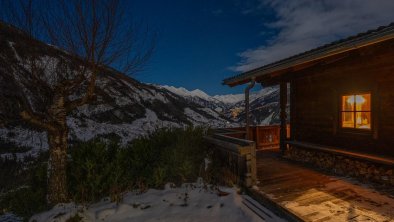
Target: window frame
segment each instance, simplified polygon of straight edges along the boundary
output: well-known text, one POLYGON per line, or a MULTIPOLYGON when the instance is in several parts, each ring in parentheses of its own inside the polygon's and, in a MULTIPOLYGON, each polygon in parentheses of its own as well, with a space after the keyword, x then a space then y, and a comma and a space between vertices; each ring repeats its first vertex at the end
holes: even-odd
POLYGON ((350 132, 366 134, 372 134, 374 130, 374 123, 373 125, 374 120, 373 99, 373 95, 372 91, 358 91, 356 92, 351 92, 341 93, 339 97, 339 112, 339 116, 338 120, 339 128, 344 132, 350 132), (370 96, 370 110, 368 111, 357 111, 355 105, 356 107, 356 103, 354 103, 353 111, 345 111, 342 106, 343 104, 343 97, 348 96, 355 96, 355 99, 357 95, 362 95, 364 94, 369 94, 370 96), (358 113, 370 113, 370 128, 368 129, 362 128, 358 128, 356 127, 357 123, 354 119, 354 127, 343 127, 343 113, 353 113, 355 119, 357 112, 358 113))

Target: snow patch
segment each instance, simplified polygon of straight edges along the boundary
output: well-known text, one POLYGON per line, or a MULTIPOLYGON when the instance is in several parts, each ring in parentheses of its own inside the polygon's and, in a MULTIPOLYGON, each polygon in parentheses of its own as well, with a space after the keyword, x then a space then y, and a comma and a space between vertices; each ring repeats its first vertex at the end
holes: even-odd
POLYGON ((201 108, 198 110, 201 110, 210 115, 216 118, 221 119, 218 113, 209 108, 201 108))
POLYGON ((74 136, 79 140, 83 141, 87 141, 92 139, 99 135, 114 133, 118 135, 121 139, 121 143, 124 145, 136 138, 141 136, 146 135, 154 131, 159 128, 168 127, 180 127, 180 125, 176 123, 168 121, 163 121, 159 120, 155 112, 149 109, 146 109, 145 117, 136 120, 131 123, 118 124, 104 123, 100 123, 86 118, 83 124, 78 119, 71 117, 67 118, 67 122, 70 129, 70 133, 74 136))
POLYGON ((199 123, 209 123, 208 119, 207 119, 200 114, 191 109, 187 107, 187 108, 184 109, 184 111, 185 115, 192 119, 194 122, 199 123))
POLYGON ((260 124, 263 126, 265 126, 270 125, 270 124, 272 121, 273 115, 276 113, 272 112, 271 112, 269 116, 267 117, 262 121, 261 122, 260 124))
POLYGON ((0 215, 0 222, 23 222, 23 218, 22 218, 10 213, 6 213, 2 215, 0 215))
MULTIPOLYGON (((48 149, 47 138, 47 132, 39 132, 20 127, 15 127, 13 128, 0 128, 0 138, 5 141, 12 143, 19 147, 28 147, 33 149, 23 153, 16 153, 16 156, 19 160, 25 156, 37 156, 40 152, 48 149)), ((3 158, 7 157, 11 157, 14 155, 11 153, 5 153, 0 155, 3 158)))
MULTIPOLYGON (((76 214, 78 210, 82 210, 78 213, 83 219, 83 221, 111 221, 115 222, 132 221, 152 221, 179 222, 183 221, 196 222, 202 221, 209 222, 224 221, 228 222, 247 221, 253 222, 262 221, 261 218, 256 215, 242 203, 242 197, 236 193, 236 189, 221 187, 221 191, 229 194, 224 196, 219 196, 217 190, 213 189, 204 189, 202 185, 196 184, 184 184, 179 188, 172 188, 172 186, 168 186, 163 190, 150 189, 145 193, 140 194, 131 192, 126 194, 122 202, 118 204, 112 203, 105 200, 92 205, 86 209, 72 204, 61 206, 56 206, 52 210, 33 216, 30 220, 64 222, 72 216, 76 214), (55 215, 61 215, 56 218, 55 215)), ((280 218, 275 218, 271 221, 280 221, 280 218)))
MULTIPOLYGON (((233 104, 244 102, 245 96, 244 94, 237 94, 219 95, 211 96, 201 90, 197 89, 190 91, 182 87, 177 88, 177 87, 170 86, 166 85, 157 85, 157 87, 160 87, 168 90, 173 93, 183 97, 195 97, 206 100, 207 101, 216 103, 233 104)), ((271 94, 278 90, 278 87, 274 86, 272 87, 266 87, 256 92, 251 92, 250 97, 250 102, 252 102, 257 99, 271 94)))

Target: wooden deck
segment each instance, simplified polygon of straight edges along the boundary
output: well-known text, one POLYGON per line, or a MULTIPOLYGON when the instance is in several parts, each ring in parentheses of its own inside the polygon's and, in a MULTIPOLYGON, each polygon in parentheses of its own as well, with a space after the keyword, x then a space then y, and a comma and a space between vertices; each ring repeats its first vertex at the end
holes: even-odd
POLYGON ((280 208, 283 208, 301 220, 318 222, 329 221, 337 222, 344 221, 394 221, 394 192, 391 190, 378 191, 372 187, 366 186, 346 178, 341 178, 327 175, 323 173, 277 157, 276 153, 264 151, 258 153, 257 164, 257 177, 260 183, 254 188, 254 192, 260 196, 274 203, 280 208))

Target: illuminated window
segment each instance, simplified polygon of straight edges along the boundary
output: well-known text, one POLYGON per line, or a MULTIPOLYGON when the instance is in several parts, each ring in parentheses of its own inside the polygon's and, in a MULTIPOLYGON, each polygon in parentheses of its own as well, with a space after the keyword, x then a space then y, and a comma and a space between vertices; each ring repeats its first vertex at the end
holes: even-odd
POLYGON ((342 96, 341 115, 341 123, 343 128, 364 129, 371 130, 371 93, 366 93, 368 94, 364 94, 348 95, 342 96))

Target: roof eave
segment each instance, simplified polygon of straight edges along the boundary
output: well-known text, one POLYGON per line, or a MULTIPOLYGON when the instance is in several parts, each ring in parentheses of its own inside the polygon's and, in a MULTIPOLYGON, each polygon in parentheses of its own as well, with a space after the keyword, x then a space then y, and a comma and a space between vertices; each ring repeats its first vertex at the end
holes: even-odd
POLYGON ((358 38, 338 44, 325 48, 308 53, 302 54, 293 58, 286 59, 281 62, 271 64, 248 71, 240 74, 240 75, 229 78, 223 80, 222 84, 227 85, 232 87, 238 85, 244 84, 250 81, 250 79, 276 72, 309 62, 329 57, 335 55, 353 50, 373 44, 389 40, 394 38, 394 27, 384 31, 385 32, 374 33, 358 38))

